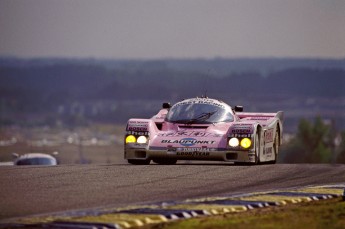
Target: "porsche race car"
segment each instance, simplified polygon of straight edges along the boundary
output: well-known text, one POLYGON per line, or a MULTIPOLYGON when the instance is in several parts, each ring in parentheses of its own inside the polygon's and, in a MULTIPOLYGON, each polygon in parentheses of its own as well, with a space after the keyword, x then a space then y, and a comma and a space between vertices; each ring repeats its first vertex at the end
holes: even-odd
POLYGON ((124 157, 130 164, 143 165, 148 164, 152 161, 159 164, 174 164, 179 160, 207 160, 232 162, 240 164, 258 164, 263 162, 276 163, 279 152, 279 148, 282 142, 283 124, 283 112, 281 111, 274 113, 255 113, 243 112, 243 107, 239 106, 232 107, 225 103, 219 100, 202 97, 203 98, 193 98, 184 100, 177 103, 172 106, 168 103, 163 103, 162 109, 150 119, 132 119, 128 120, 126 128, 126 134, 124 140, 124 157))

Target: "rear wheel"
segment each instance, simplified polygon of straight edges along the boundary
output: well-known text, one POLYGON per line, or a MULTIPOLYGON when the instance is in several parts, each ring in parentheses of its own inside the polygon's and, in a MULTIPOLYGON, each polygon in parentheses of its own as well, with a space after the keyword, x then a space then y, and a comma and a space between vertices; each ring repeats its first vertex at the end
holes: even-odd
POLYGON ((148 159, 142 160, 132 159, 128 159, 128 163, 130 164, 137 165, 146 165, 150 164, 150 161, 152 161, 148 159))
POLYGON ((171 165, 176 164, 177 160, 175 159, 160 158, 158 159, 153 159, 153 163, 154 162, 158 164, 167 165, 171 165))

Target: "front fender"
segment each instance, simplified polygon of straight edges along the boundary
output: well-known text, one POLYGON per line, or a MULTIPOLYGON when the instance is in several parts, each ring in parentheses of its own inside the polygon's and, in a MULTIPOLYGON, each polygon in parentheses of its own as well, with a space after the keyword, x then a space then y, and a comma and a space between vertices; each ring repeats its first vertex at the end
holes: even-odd
POLYGON ((156 132, 158 131, 156 124, 150 119, 129 119, 127 123, 126 130, 127 134, 138 135, 149 135, 149 133, 156 132), (145 134, 146 133, 148 134, 145 134))

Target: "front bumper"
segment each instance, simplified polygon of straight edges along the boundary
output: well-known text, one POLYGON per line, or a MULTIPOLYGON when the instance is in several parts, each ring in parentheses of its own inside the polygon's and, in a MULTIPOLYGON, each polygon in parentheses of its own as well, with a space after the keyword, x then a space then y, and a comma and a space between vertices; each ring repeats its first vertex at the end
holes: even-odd
POLYGON ((161 158, 181 160, 205 160, 216 161, 239 162, 255 162, 255 153, 254 149, 246 150, 233 150, 229 149, 209 148, 189 148, 185 147, 179 148, 150 147, 143 147, 136 144, 126 144, 125 147, 125 159, 130 159, 143 160, 161 158))

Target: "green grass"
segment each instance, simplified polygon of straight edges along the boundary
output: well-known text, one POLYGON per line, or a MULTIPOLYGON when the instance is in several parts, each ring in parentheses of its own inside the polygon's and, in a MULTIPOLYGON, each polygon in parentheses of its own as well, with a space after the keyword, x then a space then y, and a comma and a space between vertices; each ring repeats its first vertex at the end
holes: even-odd
POLYGON ((247 228, 270 228, 274 229, 297 228, 302 229, 345 228, 345 201, 342 201, 341 198, 334 198, 336 199, 309 202, 309 203, 294 204, 278 207, 271 207, 263 209, 257 209, 241 213, 235 213, 218 216, 203 217, 190 219, 155 225, 147 226, 147 228, 162 229, 173 229, 196 228, 201 229, 234 228, 238 229, 247 228))

